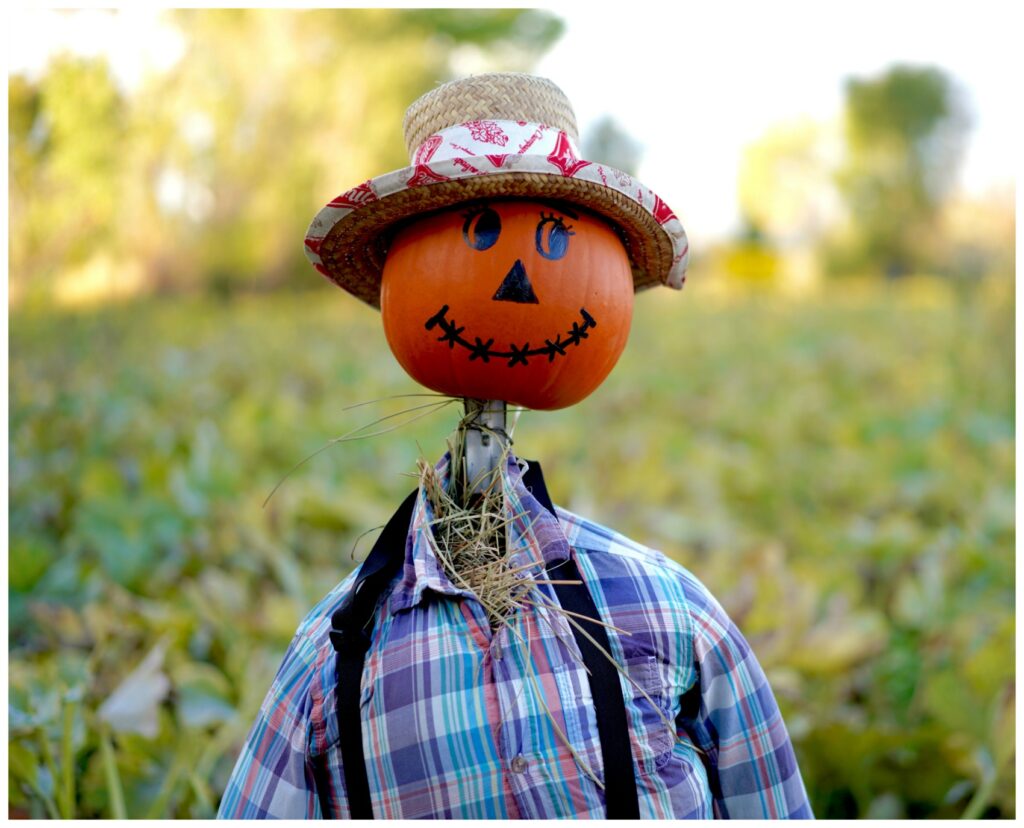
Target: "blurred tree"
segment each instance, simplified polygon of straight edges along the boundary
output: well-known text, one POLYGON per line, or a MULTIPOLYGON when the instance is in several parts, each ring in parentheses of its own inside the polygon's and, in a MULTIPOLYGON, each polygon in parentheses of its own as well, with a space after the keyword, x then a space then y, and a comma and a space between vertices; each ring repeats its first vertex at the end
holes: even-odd
POLYGON ((880 269, 892 277, 935 264, 929 248, 940 207, 955 181, 968 121, 951 79, 939 69, 894 66, 878 78, 848 80, 846 88, 845 128, 848 159, 837 180, 852 221, 852 233, 844 249, 837 250, 831 259, 836 269, 880 269))
POLYGON ((636 174, 643 152, 642 145, 620 126, 614 117, 606 115, 599 119, 583 137, 581 150, 584 157, 605 163, 632 176, 636 174))
MULTIPOLYGON (((34 130, 34 126, 39 122, 39 111, 41 107, 41 95, 38 87, 19 75, 12 75, 9 81, 8 104, 9 168, 9 262, 12 273, 23 271, 25 262, 29 259, 38 243, 34 243, 30 232, 31 226, 25 209, 35 170, 39 165, 44 151, 44 141, 40 130, 34 130)), ((16 294, 17 282, 9 280, 12 302, 19 298, 16 294)))
POLYGON ((82 58, 64 54, 54 59, 44 77, 35 85, 16 75, 9 82, 10 206, 10 263, 14 279, 32 269, 44 280, 57 266, 79 264, 97 247, 114 245, 123 180, 120 156, 124 145, 126 104, 104 59, 82 58))
POLYGON ((745 149, 739 170, 738 199, 743 215, 779 245, 816 243, 827 227, 836 220, 839 204, 833 180, 839 152, 839 137, 830 125, 807 120, 799 120, 770 127, 760 138, 745 149))
POLYGON ((186 54, 169 71, 151 76, 131 95, 119 91, 103 61, 68 57, 55 60, 37 83, 15 76, 10 82, 12 194, 12 284, 46 286, 74 265, 102 254, 143 264, 149 286, 155 290, 209 289, 228 294, 237 287, 315 286, 318 281, 305 262, 301 241, 310 216, 336 193, 371 176, 409 163, 400 132, 405 107, 417 96, 451 76, 452 56, 463 44, 495 56, 496 68, 527 69, 561 32, 561 22, 544 12, 516 9, 336 9, 332 10, 188 9, 168 13, 186 39, 186 54))

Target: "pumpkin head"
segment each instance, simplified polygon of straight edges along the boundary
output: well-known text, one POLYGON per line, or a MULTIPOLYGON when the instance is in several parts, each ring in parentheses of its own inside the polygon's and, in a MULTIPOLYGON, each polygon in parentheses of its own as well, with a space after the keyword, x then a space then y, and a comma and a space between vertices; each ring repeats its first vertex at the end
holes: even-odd
POLYGON ((596 389, 615 365, 627 341, 633 306, 633 283, 628 255, 616 232, 603 219, 574 206, 528 200, 496 200, 434 213, 403 227, 391 241, 383 270, 381 307, 386 338, 399 363, 416 381, 438 392, 454 396, 502 400, 534 409, 555 409, 575 404, 596 389))

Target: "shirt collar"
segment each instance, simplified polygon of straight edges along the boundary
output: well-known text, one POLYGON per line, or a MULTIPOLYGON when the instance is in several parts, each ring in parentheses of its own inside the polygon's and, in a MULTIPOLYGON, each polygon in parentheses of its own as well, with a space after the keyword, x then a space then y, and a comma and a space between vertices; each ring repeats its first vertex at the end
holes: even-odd
MULTIPOLYGON (((508 524, 508 544, 512 551, 510 562, 514 568, 532 563, 536 565, 524 570, 524 577, 539 575, 542 569, 548 568, 569 557, 569 545, 557 517, 547 510, 522 482, 526 463, 510 455, 502 474, 504 509, 508 524)), ((472 592, 454 585, 446 574, 438 558, 436 543, 430 524, 435 516, 422 486, 417 495, 409 532, 406 538, 405 558, 401 578, 392 593, 390 603, 391 613, 414 606, 422 602, 427 591, 455 597, 473 597, 472 592)), ((446 454, 436 467, 445 485, 449 485, 450 469, 450 455, 446 454)))

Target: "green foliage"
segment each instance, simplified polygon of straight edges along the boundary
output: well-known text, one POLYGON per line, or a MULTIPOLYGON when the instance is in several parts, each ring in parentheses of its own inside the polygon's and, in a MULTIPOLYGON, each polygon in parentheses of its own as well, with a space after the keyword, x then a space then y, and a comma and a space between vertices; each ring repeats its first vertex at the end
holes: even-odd
POLYGON ((876 78, 848 80, 846 92, 846 134, 849 158, 838 179, 855 230, 846 247, 833 251, 832 260, 837 269, 877 267, 892 276, 939 265, 930 253, 937 231, 936 217, 941 203, 955 180, 967 122, 952 82, 939 68, 896 66, 876 78))
MULTIPOLYGON (((779 697, 818 816, 1014 816, 1014 421, 1012 285, 958 296, 937 285, 895 285, 796 301, 767 296, 727 300, 707 297, 696 278, 680 296, 659 290, 639 297, 630 347, 606 384, 581 405, 555 413, 525 413, 516 431, 516 451, 542 460, 555 500, 670 554, 703 578, 747 634, 779 697)), ((254 297, 228 304, 158 300, 86 314, 15 315, 11 321, 10 408, 10 791, 12 815, 212 817, 241 743, 300 618, 370 547, 364 532, 383 523, 413 483, 416 456, 438 457, 458 415, 451 409, 379 438, 337 445, 298 468, 263 509, 265 495, 294 464, 345 431, 421 400, 401 400, 345 411, 352 403, 419 391, 389 355, 378 315, 327 286, 315 297, 254 297)))

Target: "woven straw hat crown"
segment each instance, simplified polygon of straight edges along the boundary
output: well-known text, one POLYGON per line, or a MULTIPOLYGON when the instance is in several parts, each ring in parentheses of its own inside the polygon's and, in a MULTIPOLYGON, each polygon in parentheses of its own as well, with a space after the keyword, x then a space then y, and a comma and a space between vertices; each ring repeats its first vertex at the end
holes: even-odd
POLYGON ((565 131, 574 141, 578 140, 578 127, 571 104, 560 88, 548 79, 519 73, 490 73, 449 82, 423 95, 410 105, 405 116, 403 126, 407 150, 412 158, 420 145, 431 135, 463 122, 486 119, 521 121, 543 124, 565 131))

